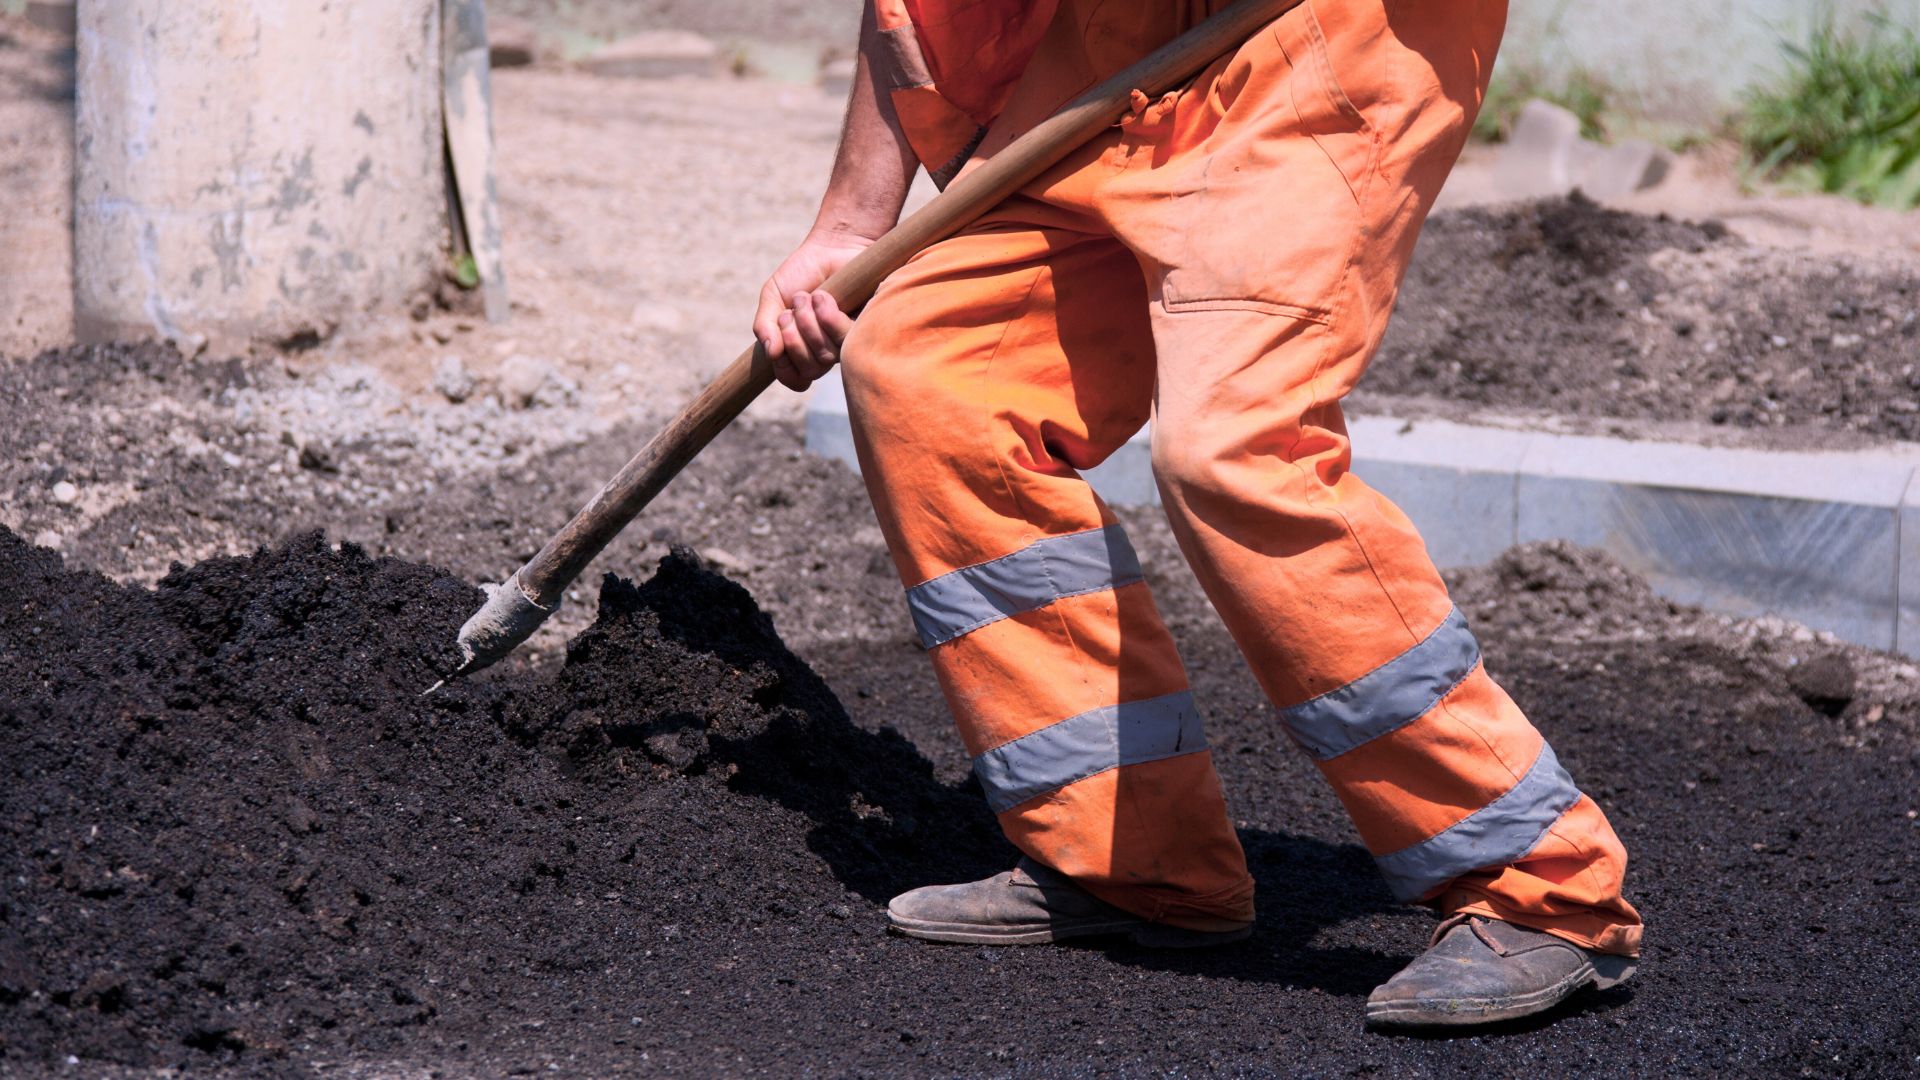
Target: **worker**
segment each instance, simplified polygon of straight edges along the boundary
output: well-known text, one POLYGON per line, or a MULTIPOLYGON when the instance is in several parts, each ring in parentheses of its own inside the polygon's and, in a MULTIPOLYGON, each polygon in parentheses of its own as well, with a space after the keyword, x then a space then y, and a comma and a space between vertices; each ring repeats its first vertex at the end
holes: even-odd
POLYGON ((1228 0, 868 0, 851 98, 828 188, 811 231, 766 283, 754 327, 783 383, 798 390, 841 363, 859 460, 917 627, 993 812, 1022 857, 1014 869, 980 882, 919 888, 891 901, 892 928, 925 940, 1014 946, 1109 934, 1164 948, 1233 942, 1251 933, 1254 892, 1184 669, 1120 524, 1083 478, 1151 419, 1153 471, 1178 544, 1291 736, 1332 784, 1396 898, 1430 904, 1442 917, 1426 951, 1369 996, 1365 1017, 1375 1025, 1475 1024, 1540 1012, 1581 988, 1621 983, 1635 968, 1642 924, 1621 891, 1627 855, 1605 817, 1482 664, 1479 646, 1406 516, 1353 472, 1341 405, 1379 344, 1420 227, 1470 131, 1505 24, 1505 0, 1305 0, 1170 94, 1136 94, 1125 118, 961 232, 924 250, 883 283, 855 323, 818 285, 894 224, 918 167, 942 185, 987 161, 1066 102, 1228 4, 1228 0))

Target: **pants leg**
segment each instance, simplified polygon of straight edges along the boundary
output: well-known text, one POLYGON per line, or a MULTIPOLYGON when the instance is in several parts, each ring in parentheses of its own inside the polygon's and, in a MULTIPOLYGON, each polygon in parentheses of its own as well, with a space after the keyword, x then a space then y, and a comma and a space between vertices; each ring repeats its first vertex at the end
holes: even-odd
POLYGON ((1332 783, 1398 897, 1509 919, 1608 953, 1636 953, 1640 919, 1620 895, 1626 853, 1596 805, 1579 791, 1541 736, 1480 665, 1478 648, 1407 517, 1350 471, 1350 451, 1339 402, 1360 377, 1378 342, 1420 225, 1466 136, 1505 21, 1502 0, 1348 0, 1300 6, 1181 92, 1147 108, 1127 126, 1128 167, 1096 192, 1092 206, 1146 267, 1158 364, 1154 460, 1165 503, 1183 549, 1293 735, 1332 783))
MULTIPOLYGON (((1400 897, 1512 920, 1606 952, 1637 952, 1640 919, 1619 894, 1626 854, 1602 815, 1479 662, 1478 649, 1407 518, 1353 474, 1340 406, 1376 347, 1415 239, 1477 108, 1505 20, 1504 0, 1311 0, 1242 48, 1037 181, 1010 210, 925 254, 881 290, 845 349, 850 401, 868 482, 951 706, 1004 827, 1017 845, 1126 909, 1201 929, 1248 919, 1252 892, 1194 725, 1183 672, 1109 515, 1075 475, 1119 446, 1154 398, 1156 471, 1180 543, 1294 737, 1317 759, 1400 897), (1139 261, 1130 278, 1110 233, 1139 261)), ((1078 89, 1134 59, 1218 4, 1066 0, 980 155, 988 157, 1078 89)))
POLYGON ((887 281, 862 314, 843 351, 846 386, 862 468, 919 628, 989 801, 1008 837, 1026 853, 1071 876, 1103 900, 1152 919, 1203 930, 1238 928, 1252 920, 1252 883, 1230 823, 1182 666, 1121 528, 1078 473, 1106 458, 1148 419, 1155 373, 1145 291, 1135 257, 1083 216, 1018 198, 994 217, 929 249, 887 281))

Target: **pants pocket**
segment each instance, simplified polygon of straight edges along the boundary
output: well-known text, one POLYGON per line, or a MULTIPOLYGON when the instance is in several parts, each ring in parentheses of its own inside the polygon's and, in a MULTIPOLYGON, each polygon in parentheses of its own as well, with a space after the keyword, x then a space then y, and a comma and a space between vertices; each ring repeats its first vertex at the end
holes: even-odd
MULTIPOLYGON (((1309 3, 1300 5, 1246 45, 1201 94, 1191 95, 1196 108, 1209 111, 1196 122, 1206 133, 1192 152, 1192 163, 1169 187, 1173 221, 1182 241, 1162 277, 1162 301, 1169 311, 1248 308, 1319 322, 1329 322, 1338 306, 1341 285, 1364 225, 1363 200, 1378 156, 1375 133, 1335 78, 1325 37, 1309 3)), ((1194 131, 1195 119, 1181 126, 1194 131)))

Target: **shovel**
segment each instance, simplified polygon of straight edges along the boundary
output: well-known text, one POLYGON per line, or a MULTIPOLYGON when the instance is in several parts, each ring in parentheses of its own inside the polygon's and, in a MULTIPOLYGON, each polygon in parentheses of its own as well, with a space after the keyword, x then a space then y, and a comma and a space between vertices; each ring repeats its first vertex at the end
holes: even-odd
MULTIPOLYGON (((882 280, 927 246, 954 234, 1115 123, 1129 111, 1135 90, 1153 98, 1170 92, 1300 2, 1296 0, 1239 0, 1138 62, 1088 90, 975 169, 960 176, 945 191, 854 258, 818 287, 833 296, 843 310, 854 311, 869 299, 882 280)), ((449 680, 492 665, 527 639, 557 608, 567 588, 594 557, 724 428, 775 380, 771 363, 758 342, 735 360, 638 453, 585 506, 526 563, 499 585, 487 586, 488 599, 459 631, 460 664, 449 680)))

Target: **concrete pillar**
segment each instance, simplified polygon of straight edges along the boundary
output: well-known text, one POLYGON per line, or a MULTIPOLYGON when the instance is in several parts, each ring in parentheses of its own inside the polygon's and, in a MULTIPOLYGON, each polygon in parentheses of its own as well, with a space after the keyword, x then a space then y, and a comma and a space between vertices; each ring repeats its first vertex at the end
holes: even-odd
POLYGON ((369 0, 315 4, 260 0, 80 0, 77 45, 75 244, 75 326, 81 341, 156 336, 232 347, 251 339, 297 340, 325 335, 350 315, 384 303, 399 303, 431 284, 444 265, 447 221, 441 117, 439 0, 369 0))

